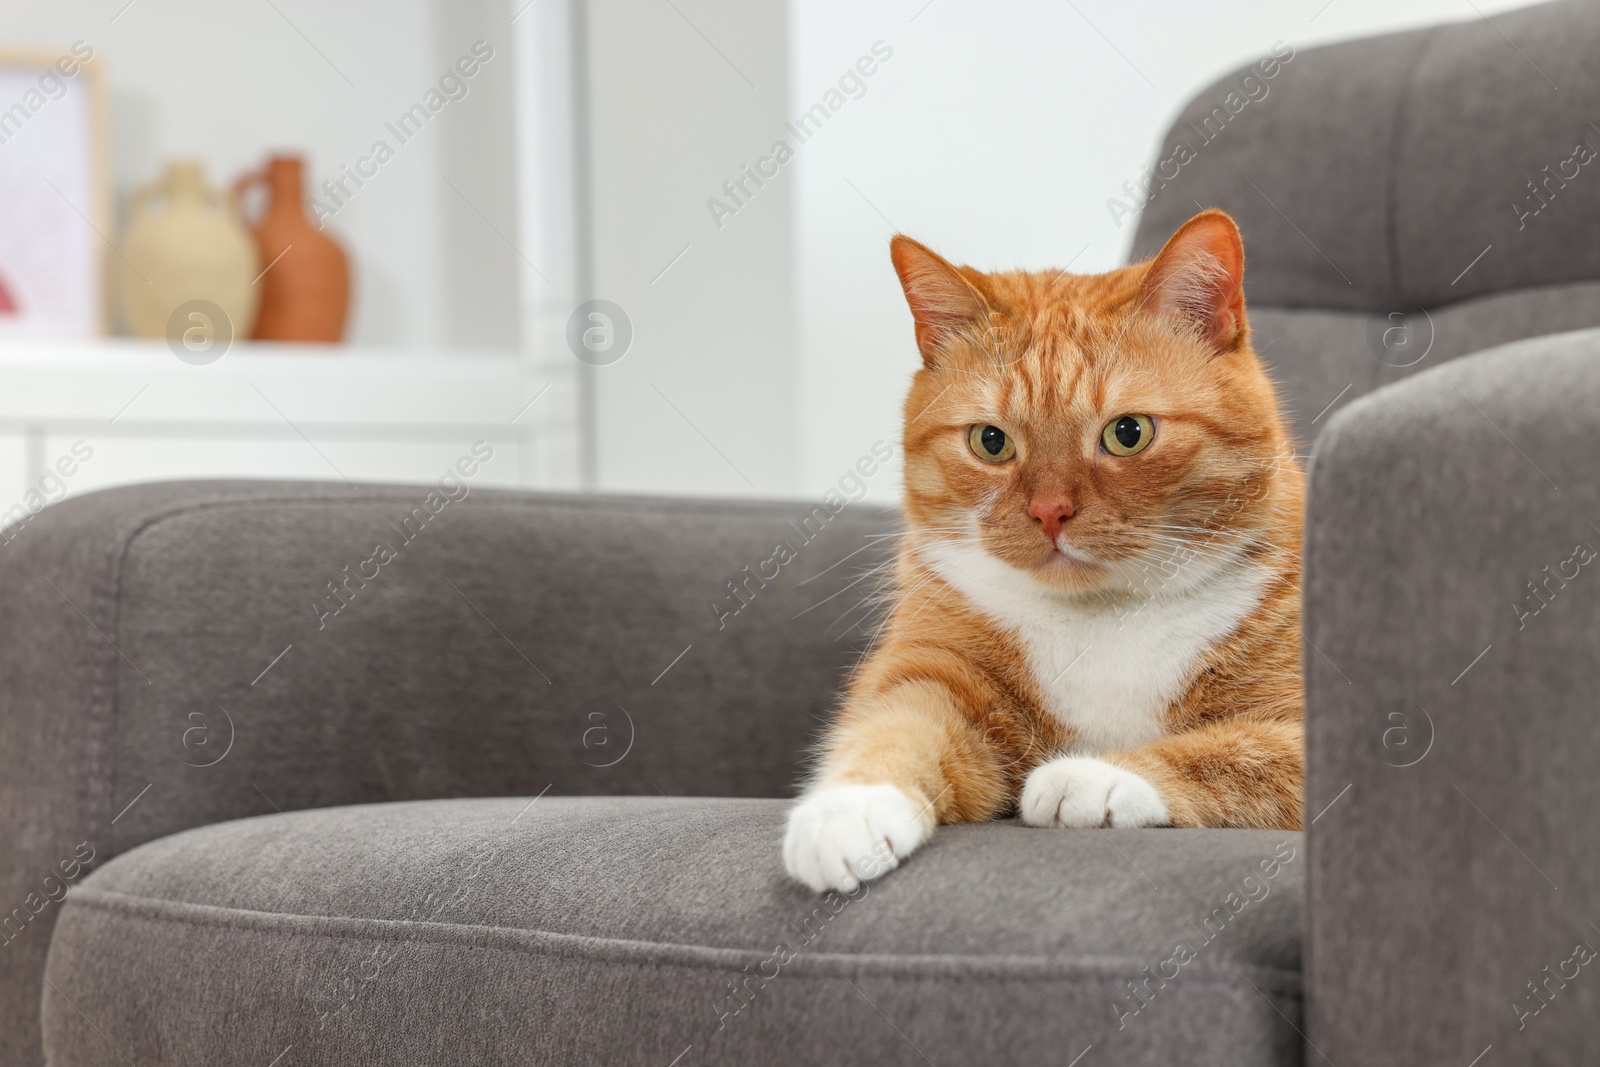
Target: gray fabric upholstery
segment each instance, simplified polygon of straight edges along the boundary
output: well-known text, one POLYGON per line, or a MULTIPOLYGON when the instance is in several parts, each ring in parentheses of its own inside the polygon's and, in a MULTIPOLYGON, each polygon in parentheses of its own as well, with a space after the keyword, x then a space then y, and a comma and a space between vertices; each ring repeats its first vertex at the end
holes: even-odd
POLYGON ((1595 848, 1595 812, 1600 809, 1600 731, 1596 727, 1600 645, 1600 330, 1526 341, 1448 364, 1359 401, 1330 420, 1313 469, 1306 543, 1308 813, 1321 813, 1309 840, 1308 1036, 1332 1062, 1370 1065, 1467 1064, 1493 1044, 1487 1063, 1594 1063, 1600 986, 1590 966, 1570 962, 1578 945, 1600 948, 1600 855, 1595 848))
POLYGON ((1201 204, 1225 208, 1238 219, 1245 236, 1251 301, 1276 306, 1354 309, 1378 312, 1430 307, 1504 290, 1590 279, 1600 275, 1600 247, 1590 238, 1600 224, 1600 189, 1592 163, 1576 165, 1577 176, 1550 187, 1548 208, 1523 220, 1511 205, 1525 200, 1538 207, 1528 187, 1570 156, 1579 140, 1600 149, 1600 135, 1585 121, 1600 113, 1600 15, 1589 0, 1560 0, 1494 15, 1492 23, 1465 10, 1463 21, 1396 35, 1298 51, 1274 78, 1260 82, 1267 94, 1228 118, 1211 142, 1195 132, 1241 83, 1246 67, 1196 94, 1159 145, 1157 159, 1167 158, 1181 140, 1196 154, 1149 202, 1141 217, 1133 251, 1148 256, 1201 204), (1458 280, 1458 275, 1491 243, 1495 248, 1458 280))
POLYGON ((530 793, 780 795, 791 794, 808 742, 862 641, 856 608, 873 582, 856 582, 893 542, 864 538, 893 529, 889 514, 854 504, 824 521, 806 505, 548 497, 478 491, 445 506, 403 545, 395 528, 426 498, 427 487, 174 483, 97 493, 44 511, 0 549, 0 762, 0 891, 10 920, 0 952, 0 1064, 37 1064, 40 975, 59 896, 80 845, 99 862, 166 833, 248 815, 356 802, 530 793), (329 596, 326 584, 369 557, 377 540, 400 551, 336 616, 321 621, 311 604, 329 596), (720 628, 713 604, 738 605, 725 584, 769 559, 781 539, 799 554, 720 628))
POLYGON ((266 1064, 292 1046, 285 1063, 326 1065, 597 1064, 690 1064, 923 1064, 1065 1063, 1093 1044, 1093 1062, 1245 1066, 1298 1060, 1302 845, 1298 834, 1277 832, 1045 831, 1010 822, 944 829, 915 863, 851 896, 819 898, 785 878, 777 850, 785 807, 777 800, 543 797, 372 805, 275 814, 188 831, 144 845, 103 867, 67 899, 52 946, 43 1015, 52 1067, 130 1064, 266 1064), (1186 944, 1194 958, 1151 981, 1144 1005, 1129 990, 1186 944))
POLYGON ((1335 411, 1378 388, 1462 356, 1511 341, 1600 325, 1600 282, 1589 281, 1494 294, 1431 309, 1381 315, 1367 312, 1252 306, 1249 313, 1255 345, 1281 389, 1297 439, 1310 445, 1335 411))
POLYGON ((1243 67, 1196 94, 1156 148, 1154 193, 1140 214, 1133 256, 1150 256, 1200 205, 1224 207, 1239 223, 1245 240, 1248 311, 1258 345, 1285 388, 1299 438, 1308 445, 1324 421, 1311 422, 1349 384, 1340 405, 1416 370, 1492 345, 1553 332, 1600 325, 1600 242, 1600 131, 1588 122, 1600 115, 1600 10, 1589 0, 1559 0, 1482 19, 1463 7, 1463 22, 1296 52, 1270 79, 1243 67), (1416 346, 1404 351, 1383 347, 1392 314, 1408 318, 1416 346), (1173 160, 1181 143, 1195 156, 1162 186, 1159 161, 1173 160), (1414 368, 1394 367, 1426 349, 1429 315, 1438 342, 1414 368), (1564 166, 1580 141, 1597 152, 1597 159, 1564 166))

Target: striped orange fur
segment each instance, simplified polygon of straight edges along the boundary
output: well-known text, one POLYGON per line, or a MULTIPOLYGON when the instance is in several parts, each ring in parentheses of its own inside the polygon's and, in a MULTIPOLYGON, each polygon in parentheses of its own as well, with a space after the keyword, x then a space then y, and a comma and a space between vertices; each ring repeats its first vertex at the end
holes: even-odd
POLYGON ((1101 274, 984 272, 952 265, 907 237, 894 238, 891 255, 912 310, 922 359, 904 407, 905 537, 895 571, 896 597, 880 638, 855 675, 823 743, 815 776, 792 813, 784 845, 787 869, 812 887, 847 889, 894 866, 926 840, 936 824, 1019 815, 1034 826, 1300 827, 1302 816, 1302 690, 1300 674, 1299 555, 1303 481, 1272 384, 1251 345, 1243 297, 1243 251, 1236 225, 1221 211, 1206 211, 1189 221, 1153 260, 1101 274))

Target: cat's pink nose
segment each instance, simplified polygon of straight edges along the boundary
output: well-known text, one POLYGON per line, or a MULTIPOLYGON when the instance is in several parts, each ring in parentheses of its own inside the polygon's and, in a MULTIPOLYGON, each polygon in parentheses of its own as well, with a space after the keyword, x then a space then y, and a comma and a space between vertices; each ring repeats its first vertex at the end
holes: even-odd
POLYGON ((1065 523, 1075 515, 1076 510, 1066 498, 1061 496, 1044 496, 1033 499, 1030 508, 1030 514, 1046 536, 1053 542, 1060 533, 1065 523))

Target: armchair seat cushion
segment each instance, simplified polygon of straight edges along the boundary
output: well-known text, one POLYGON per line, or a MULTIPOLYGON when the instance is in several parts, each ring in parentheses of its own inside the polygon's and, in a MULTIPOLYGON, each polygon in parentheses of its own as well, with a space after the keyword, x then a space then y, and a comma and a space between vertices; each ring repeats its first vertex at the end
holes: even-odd
POLYGON ((46 1051, 53 1067, 120 1062, 184 1067, 217 1064, 611 1064, 1068 1063, 1093 1044, 1098 1063, 1299 1064, 1303 843, 1296 833, 1244 831, 1044 831, 1006 822, 945 828, 907 866, 849 896, 816 896, 785 879, 778 850, 786 807, 780 800, 545 796, 529 798, 440 800, 301 810, 211 825, 156 840, 117 857, 68 893, 50 949, 43 1012, 46 1051))

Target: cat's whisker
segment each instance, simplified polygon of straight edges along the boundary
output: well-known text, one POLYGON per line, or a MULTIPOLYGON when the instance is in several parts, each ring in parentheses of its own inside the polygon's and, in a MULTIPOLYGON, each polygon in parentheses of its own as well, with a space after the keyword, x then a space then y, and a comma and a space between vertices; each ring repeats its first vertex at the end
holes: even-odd
POLYGON ((881 580, 863 594, 852 607, 835 620, 835 624, 855 612, 862 611, 862 618, 855 626, 870 625, 868 621, 881 611, 873 631, 869 636, 869 647, 877 644, 883 628, 893 615, 893 609, 885 607, 892 601, 898 600, 896 584, 892 572, 888 572, 888 565, 883 565, 868 573, 880 573, 881 580))
POLYGON ((923 588, 937 579, 937 575, 929 569, 908 587, 903 589, 897 589, 892 586, 880 592, 880 603, 887 604, 892 598, 893 604, 887 607, 885 623, 911 598, 923 588))
MULTIPOLYGON (((864 618, 871 615, 872 609, 872 603, 870 597, 863 597, 833 620, 824 632, 829 633, 845 619, 854 614, 861 611, 864 606, 867 610, 862 614, 864 618)), ((850 628, 846 627, 841 633, 848 632, 850 628)))
POLYGON ((943 602, 954 590, 953 586, 946 585, 944 589, 935 597, 928 600, 914 613, 907 619, 905 625, 909 627, 911 623, 930 607, 935 606, 943 602))

